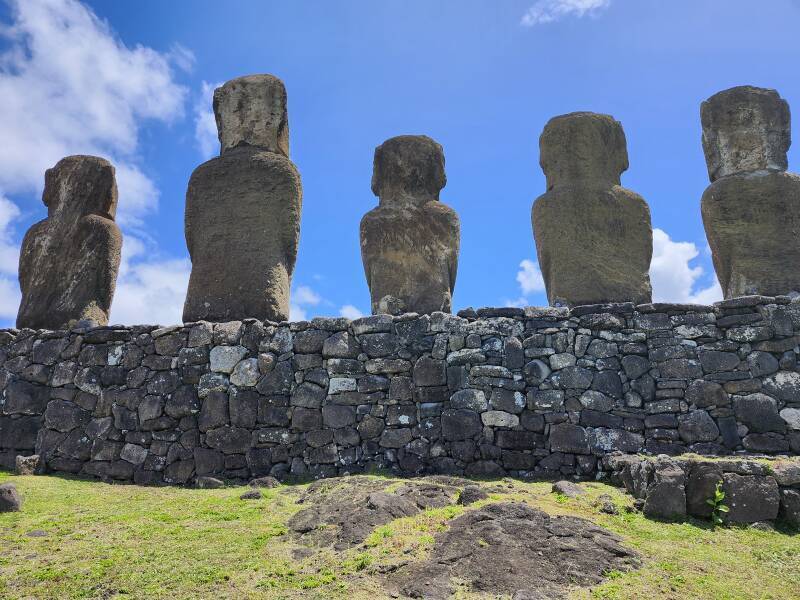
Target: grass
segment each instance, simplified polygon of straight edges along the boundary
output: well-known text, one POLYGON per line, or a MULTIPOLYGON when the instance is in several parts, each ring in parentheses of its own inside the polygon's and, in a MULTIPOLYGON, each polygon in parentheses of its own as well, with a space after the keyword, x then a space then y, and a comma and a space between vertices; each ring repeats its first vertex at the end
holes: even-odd
MULTIPOLYGON (((0 514, 0 598, 338 598, 374 600, 389 597, 382 585, 382 574, 396 564, 425 558, 433 547, 436 533, 447 529, 449 521, 471 508, 454 506, 431 510, 377 527, 362 546, 340 554, 326 549, 297 553, 300 548, 287 533, 286 522, 301 506, 295 502, 306 487, 301 485, 265 490, 262 500, 241 501, 242 488, 199 490, 114 485, 61 477, 17 477, 0 472, 0 483, 14 482, 24 498, 23 512, 0 514)), ((777 599, 800 598, 800 536, 781 531, 764 532, 748 528, 711 528, 709 522, 658 523, 626 510, 632 501, 617 489, 601 483, 582 483, 587 494, 573 499, 551 494, 549 484, 507 481, 481 482, 491 496, 473 506, 499 501, 524 501, 551 513, 585 517, 623 536, 644 557, 644 568, 630 573, 610 572, 606 583, 591 590, 575 590, 572 598, 635 599, 777 599), (621 510, 618 515, 604 515, 593 505, 597 497, 605 492, 621 510)), ((465 586, 458 586, 457 598, 476 598, 465 586)))

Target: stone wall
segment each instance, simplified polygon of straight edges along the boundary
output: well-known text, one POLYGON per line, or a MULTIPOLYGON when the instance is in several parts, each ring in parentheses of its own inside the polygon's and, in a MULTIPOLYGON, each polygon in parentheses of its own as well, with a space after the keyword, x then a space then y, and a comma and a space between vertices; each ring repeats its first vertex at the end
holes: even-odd
POLYGON ((0 331, 0 457, 10 467, 16 454, 40 453, 49 470, 148 483, 189 483, 202 474, 241 480, 266 474, 323 477, 381 467, 408 474, 424 472, 464 473, 471 476, 594 474, 600 457, 612 452, 670 454, 692 451, 704 454, 745 453, 800 454, 800 375, 796 364, 800 334, 800 303, 786 298, 745 297, 709 305, 621 304, 563 308, 485 309, 427 315, 375 316, 353 321, 323 318, 305 322, 274 324, 251 321, 212 324, 203 322, 177 327, 107 327, 59 332, 23 330, 0 331))

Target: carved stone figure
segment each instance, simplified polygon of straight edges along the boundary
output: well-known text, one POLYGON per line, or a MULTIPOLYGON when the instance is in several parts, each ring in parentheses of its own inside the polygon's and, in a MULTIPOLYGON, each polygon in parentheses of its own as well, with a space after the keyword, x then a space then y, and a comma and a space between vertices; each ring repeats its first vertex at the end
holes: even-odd
POLYGON ((651 302, 649 271, 652 254, 652 231, 649 207, 642 197, 620 185, 620 176, 628 167, 626 140, 621 124, 609 115, 581 112, 555 117, 548 122, 540 138, 540 164, 546 176, 548 190, 533 203, 532 220, 538 258, 550 303, 557 306, 570 306, 610 302, 651 302))
POLYGON ((117 206, 117 191, 114 166, 98 156, 67 156, 46 172, 43 200, 48 210, 48 217, 32 226, 25 235, 22 245, 19 264, 19 276, 22 298, 17 318, 17 327, 52 330, 70 328, 81 320, 103 326, 107 324, 119 268, 123 235, 114 220, 117 206))
POLYGON ((371 295, 372 312, 395 314, 406 312, 429 313, 436 311, 450 312, 457 270, 460 239, 460 223, 456 211, 439 201, 439 193, 446 183, 443 151, 440 145, 427 136, 397 136, 385 142, 375 150, 372 190, 379 199, 379 205, 363 216, 360 227, 362 258, 371 295))
POLYGON ((749 294, 776 295, 800 291, 800 176, 787 172, 787 152, 790 145, 790 111, 787 102, 774 90, 743 86, 723 91, 710 98, 701 105, 702 139, 711 184, 702 196, 702 216, 717 275, 726 299, 749 294))
POLYGON ((192 263, 192 269, 183 317, 185 322, 203 320, 220 322, 250 318, 277 321, 288 320, 290 288, 298 247, 302 200, 300 173, 289 159, 287 100, 283 82, 271 75, 252 75, 232 80, 215 90, 213 104, 221 147, 221 155, 199 166, 192 175, 187 190, 185 220, 185 236, 192 263))

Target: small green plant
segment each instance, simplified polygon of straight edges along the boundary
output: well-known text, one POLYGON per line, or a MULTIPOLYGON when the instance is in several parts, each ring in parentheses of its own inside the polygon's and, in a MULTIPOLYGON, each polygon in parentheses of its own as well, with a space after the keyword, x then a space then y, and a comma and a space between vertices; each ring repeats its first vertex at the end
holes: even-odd
POLYGON ((725 493, 722 489, 722 485, 719 481, 716 486, 714 494, 712 498, 706 500, 706 503, 712 507, 711 518, 713 525, 717 526, 723 524, 722 514, 729 512, 729 507, 723 503, 725 497, 725 493))

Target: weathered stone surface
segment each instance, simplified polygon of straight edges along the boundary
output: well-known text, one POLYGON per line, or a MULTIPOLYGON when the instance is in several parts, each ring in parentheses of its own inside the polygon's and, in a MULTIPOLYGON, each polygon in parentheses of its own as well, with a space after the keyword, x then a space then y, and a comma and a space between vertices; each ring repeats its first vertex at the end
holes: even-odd
POLYGON ((452 296, 456 278, 460 239, 460 224, 455 210, 439 202, 439 193, 446 183, 443 151, 439 144, 426 136, 399 136, 386 141, 375 150, 372 190, 380 200, 379 206, 366 214, 361 221, 361 239, 362 259, 371 296, 373 314, 410 312, 429 313, 436 311, 450 312, 452 296))
POLYGON ((722 469, 714 463, 697 463, 690 466, 686 482, 686 505, 688 514, 695 517, 710 518, 713 509, 706 501, 714 499, 717 486, 723 482, 722 469))
POLYGON ((686 515, 687 508, 685 487, 686 481, 685 473, 677 464, 666 461, 660 461, 654 466, 652 481, 648 487, 643 510, 644 514, 652 518, 671 519, 681 518, 686 515))
POLYGON ((22 500, 14 485, 10 483, 0 485, 0 513, 7 512, 13 512, 21 510, 22 500))
POLYGON ((610 570, 625 571, 638 567, 638 555, 621 545, 619 538, 587 521, 573 517, 551 516, 524 503, 495 503, 463 514, 452 520, 448 529, 438 534, 429 560, 404 565, 390 576, 392 597, 440 599, 453 597, 456 592, 455 581, 469 581, 470 589, 486 597, 537 600, 564 598, 578 586, 587 587, 599 584, 610 570))
POLYGON ((749 523, 774 520, 778 516, 780 503, 779 489, 774 478, 767 476, 746 476, 727 472, 724 476, 723 490, 726 492, 725 503, 730 509, 728 513, 724 513, 723 518, 730 523, 749 523))
POLYGON ((285 89, 279 79, 269 75, 253 75, 232 80, 216 90, 214 102, 222 154, 198 167, 192 175, 187 189, 185 224, 186 242, 192 262, 192 269, 183 317, 185 321, 229 321, 251 317, 263 320, 285 321, 289 314, 289 292, 298 246, 302 192, 300 175, 288 156, 288 127, 285 89))
POLYGON ((100 325, 107 325, 120 262, 122 239, 121 231, 114 221, 117 203, 117 191, 114 167, 102 158, 90 156, 68 156, 46 171, 43 201, 48 209, 48 217, 32 226, 25 235, 20 253, 19 276, 22 298, 17 318, 17 327, 53 329, 66 329, 81 321, 91 321, 100 325))
POLYGON ((785 430, 786 424, 777 411, 777 404, 774 399, 764 394, 758 393, 734 398, 734 408, 737 419, 744 424, 752 431, 763 433, 772 431, 781 432, 785 430))
POLYGON ((681 439, 687 443, 706 442, 715 441, 719 435, 719 430, 716 424, 710 415, 705 410, 698 410, 690 413, 683 414, 678 417, 678 428, 681 439))
POLYGON ((790 117, 788 104, 773 90, 744 86, 722 91, 702 104, 703 145, 711 183, 702 197, 702 214, 716 272, 726 299, 750 294, 777 295, 800 290, 800 274, 795 267, 800 256, 800 238, 792 233, 800 227, 800 177, 787 172, 787 153, 790 143, 790 117))
POLYGON ((540 164, 547 177, 547 192, 534 202, 532 220, 538 258, 550 303, 554 305, 579 305, 630 301, 644 303, 651 301, 651 289, 648 271, 652 254, 652 234, 649 208, 641 196, 620 186, 620 174, 629 167, 625 137, 621 125, 610 116, 590 113, 573 113, 552 119, 546 126, 540 138, 540 164))
POLYGON ((781 490, 780 511, 780 517, 785 523, 796 529, 800 529, 800 491, 788 489, 781 490))

